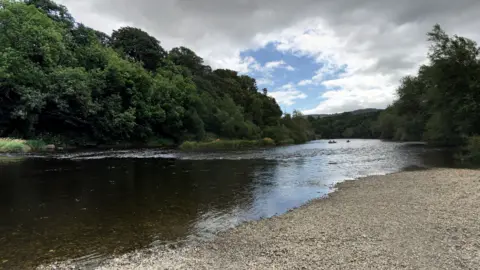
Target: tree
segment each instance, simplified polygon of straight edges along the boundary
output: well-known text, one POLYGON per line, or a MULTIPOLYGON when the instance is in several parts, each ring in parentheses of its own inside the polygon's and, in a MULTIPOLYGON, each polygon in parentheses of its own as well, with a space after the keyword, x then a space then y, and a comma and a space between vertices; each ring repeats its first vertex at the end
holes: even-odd
POLYGON ((192 75, 206 75, 212 72, 210 67, 204 65, 203 59, 197 55, 191 50, 185 47, 179 47, 177 48, 173 48, 168 54, 168 58, 174 63, 179 66, 182 66, 188 69, 192 75))
POLYGON ((162 60, 166 57, 167 53, 160 45, 159 41, 142 30, 137 28, 129 27, 123 27, 112 32, 111 43, 112 47, 121 51, 127 56, 135 61, 142 62, 145 68, 150 71, 155 71, 161 64, 162 60))
POLYGON ((479 49, 475 42, 463 37, 455 36, 451 37, 444 32, 438 24, 427 35, 431 44, 428 56, 430 63, 421 67, 416 76, 408 76, 403 79, 397 92, 399 99, 381 117, 379 121, 383 136, 390 137, 400 140, 415 140, 424 139, 434 144, 447 145, 458 145, 464 143, 468 137, 480 133, 480 86, 478 76, 480 72, 479 49))
POLYGON ((75 24, 75 21, 65 6, 56 4, 54 1, 48 0, 24 0, 26 4, 35 6, 38 9, 42 11, 46 14, 53 20, 64 24, 65 27, 69 28, 73 28, 75 24))

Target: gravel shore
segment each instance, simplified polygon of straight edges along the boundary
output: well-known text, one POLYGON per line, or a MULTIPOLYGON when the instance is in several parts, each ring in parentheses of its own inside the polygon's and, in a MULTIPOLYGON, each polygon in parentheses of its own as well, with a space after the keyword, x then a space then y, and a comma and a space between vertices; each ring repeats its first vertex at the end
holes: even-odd
POLYGON ((100 269, 374 269, 477 269, 480 265, 480 171, 466 170, 440 169, 434 170, 397 173, 385 176, 375 176, 342 183, 337 186, 338 190, 326 199, 317 200, 281 216, 245 224, 237 228, 221 234, 214 241, 173 249, 149 250, 128 254, 104 263, 100 269))

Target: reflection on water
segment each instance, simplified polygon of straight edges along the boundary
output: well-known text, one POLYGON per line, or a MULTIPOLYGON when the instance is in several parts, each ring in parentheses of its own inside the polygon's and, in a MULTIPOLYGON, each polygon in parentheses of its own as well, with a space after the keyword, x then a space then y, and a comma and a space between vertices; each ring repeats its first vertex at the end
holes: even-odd
POLYGON ((326 195, 332 185, 339 181, 375 174, 383 174, 406 169, 442 166, 451 166, 451 155, 443 151, 417 146, 373 140, 357 140, 350 143, 341 140, 333 146, 324 141, 317 141, 302 145, 263 150, 188 154, 171 151, 149 150, 81 153, 31 157, 14 162, 0 162, 0 269, 24 268, 34 266, 40 263, 79 257, 89 255, 89 259, 172 241, 179 241, 209 238, 219 231, 230 228, 242 222, 283 213, 312 199, 326 195))

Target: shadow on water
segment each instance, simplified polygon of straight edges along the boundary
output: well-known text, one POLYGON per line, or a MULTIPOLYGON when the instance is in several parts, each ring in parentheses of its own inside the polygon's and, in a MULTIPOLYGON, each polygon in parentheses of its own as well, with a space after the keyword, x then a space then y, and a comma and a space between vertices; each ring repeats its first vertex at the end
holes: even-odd
POLYGON ((17 159, 17 162, 0 162, 0 268, 6 269, 34 267, 39 264, 89 255, 94 258, 121 253, 166 242, 209 238, 219 231, 225 230, 246 221, 281 214, 310 200, 325 195, 336 182, 368 175, 434 167, 449 167, 454 165, 451 153, 443 150, 372 140, 357 140, 348 144, 339 139, 338 144, 331 145, 323 141, 316 141, 308 144, 271 149, 222 153, 203 153, 189 154, 156 150, 79 153, 17 159))

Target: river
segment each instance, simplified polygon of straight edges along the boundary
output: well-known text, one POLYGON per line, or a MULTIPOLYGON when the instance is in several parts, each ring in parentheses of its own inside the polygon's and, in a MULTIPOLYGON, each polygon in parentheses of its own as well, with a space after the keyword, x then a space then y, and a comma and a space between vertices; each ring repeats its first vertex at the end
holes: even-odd
POLYGON ((203 153, 185 153, 174 151, 145 149, 141 150, 104 151, 5 157, 0 157, 0 269, 23 269, 58 260, 75 259, 79 262, 91 263, 115 255, 138 249, 172 242, 179 243, 211 238, 216 233, 246 221, 270 217, 299 206, 312 199, 327 195, 336 182, 368 175, 390 173, 408 169, 453 166, 451 154, 441 149, 428 148, 419 144, 394 143, 375 140, 354 140, 350 143, 340 139, 334 144, 322 140, 300 145, 243 151, 203 153))

